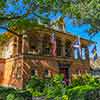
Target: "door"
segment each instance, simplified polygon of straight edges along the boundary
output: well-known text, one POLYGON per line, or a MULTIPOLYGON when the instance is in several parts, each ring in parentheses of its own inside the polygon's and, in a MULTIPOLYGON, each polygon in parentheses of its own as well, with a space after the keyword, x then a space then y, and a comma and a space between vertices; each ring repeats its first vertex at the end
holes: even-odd
POLYGON ((64 83, 68 85, 69 83, 69 68, 62 67, 64 68, 60 68, 60 73, 64 75, 64 83))

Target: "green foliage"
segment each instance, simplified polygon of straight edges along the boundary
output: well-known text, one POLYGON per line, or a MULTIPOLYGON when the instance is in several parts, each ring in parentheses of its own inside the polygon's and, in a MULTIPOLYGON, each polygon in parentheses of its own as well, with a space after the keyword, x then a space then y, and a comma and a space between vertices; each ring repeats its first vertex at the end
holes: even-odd
POLYGON ((15 98, 15 94, 13 93, 9 93, 11 94, 8 94, 6 99, 9 100, 14 100, 15 98))
POLYGON ((41 96, 45 95, 47 98, 51 98, 60 97, 64 95, 65 93, 65 87, 64 86, 66 85, 62 84, 63 76, 61 75, 55 75, 55 77, 51 79, 42 80, 38 78, 33 76, 32 78, 26 86, 26 90, 30 92, 33 96, 41 96))
POLYGON ((85 74, 83 75, 75 75, 73 80, 72 81, 72 86, 85 85, 93 85, 98 84, 99 81, 94 77, 89 74, 85 74))
MULTIPOLYGON (((78 24, 82 23, 80 24, 86 23, 91 24, 91 31, 89 31, 92 35, 95 31, 96 32, 100 31, 100 23, 99 25, 100 17, 100 13, 99 11, 100 7, 99 0, 1 0, 0 3, 0 21, 4 23, 6 22, 8 24, 9 21, 12 21, 9 23, 13 23, 14 26, 14 22, 19 25, 20 23, 20 26, 27 26, 27 24, 23 24, 27 22, 26 21, 22 19, 26 19, 30 22, 31 21, 35 21, 37 17, 41 19, 45 21, 42 21, 45 22, 46 19, 46 21, 47 25, 50 21, 51 20, 47 17, 49 16, 51 11, 55 13, 55 16, 58 11, 60 11, 62 13, 62 17, 69 16, 73 18, 73 17, 77 19, 78 19, 78 24), (15 11, 11 11, 7 12, 7 9, 12 6, 14 10, 15 11), (23 22, 22 23, 18 20, 23 20, 23 22), (43 14, 45 11, 46 15, 44 16, 43 14), (19 3, 22 3, 22 5, 19 5, 19 3), (34 16, 32 17, 30 19, 30 16, 34 16), (21 13, 24 12, 26 13, 21 13)), ((27 28, 23 27, 23 30, 27 28)), ((30 24, 29 28, 31 26, 30 24)), ((18 31, 20 28, 19 26, 19 28, 18 31)), ((29 23, 28 24, 29 26, 29 23)))
MULTIPOLYGON (((19 96, 14 99, 15 100, 25 100, 24 97, 20 96, 19 96)), ((10 98, 10 100, 11 100, 11 99, 10 98)), ((13 100, 13 99, 12 98, 12 100, 13 100)))
POLYGON ((84 96, 87 91, 94 89, 93 87, 88 85, 83 85, 85 86, 77 86, 72 88, 67 91, 68 96, 70 100, 74 100, 72 99, 76 100, 81 99, 79 100, 84 100, 84 96))
POLYGON ((68 100, 68 95, 63 95, 62 98, 62 100, 68 100))
POLYGON ((57 99, 54 97, 60 98, 58 97, 62 97, 65 93, 65 88, 63 83, 62 85, 63 77, 62 75, 55 75, 55 77, 49 81, 48 85, 47 83, 44 89, 44 96, 45 94, 47 98, 54 98, 57 99))
POLYGON ((33 96, 41 96, 44 88, 44 80, 38 78, 34 76, 33 75, 31 79, 26 86, 26 90, 30 92, 33 96))
POLYGON ((97 79, 89 74, 86 74, 82 75, 75 75, 73 80, 72 81, 72 86, 70 86, 66 89, 68 90, 67 93, 67 94, 69 98, 69 100, 74 100, 72 99, 77 100, 85 100, 85 95, 90 92, 93 91, 95 91, 99 89, 100 91, 100 87, 99 84, 100 84, 98 79, 97 79))
POLYGON ((12 88, 8 88, 0 87, 0 99, 5 100, 24 100, 24 98, 28 99, 26 98, 31 98, 31 94, 25 90, 17 90, 16 88, 16 90, 12 88))
POLYGON ((84 74, 86 75, 76 76, 76 78, 72 81, 72 85, 71 86, 67 86, 63 84, 62 85, 63 76, 61 75, 55 75, 52 79, 48 79, 44 80, 41 86, 42 86, 42 91, 41 93, 39 89, 38 91, 38 86, 35 85, 39 82, 37 82, 38 80, 41 85, 40 79, 39 79, 36 77, 32 77, 32 79, 28 84, 29 87, 27 87, 27 90, 31 92, 29 93, 32 93, 33 96, 46 96, 47 99, 50 99, 51 98, 55 100, 61 100, 59 99, 66 100, 84 100, 85 96, 88 93, 86 92, 94 91, 95 91, 95 90, 100 88, 99 83, 99 81, 95 78, 88 74, 84 74))
POLYGON ((24 96, 19 95, 16 93, 9 93, 6 98, 6 100, 24 100, 24 96))
POLYGON ((78 76, 77 75, 73 81, 72 80, 72 85, 69 86, 65 85, 62 83, 63 77, 62 75, 55 75, 53 78, 47 79, 44 80, 39 78, 35 76, 32 76, 31 80, 27 82, 25 89, 21 90, 17 90, 16 88, 16 90, 11 88, 5 88, 1 87, 0 90, 0 98, 4 100, 25 100, 27 98, 31 98, 31 96, 35 97, 39 97, 44 96, 47 100, 51 99, 56 100, 88 100, 88 98, 91 98, 91 100, 96 100, 99 96, 100 98, 99 90, 100 92, 100 81, 97 79, 88 74, 84 75, 78 76), (91 94, 92 92, 92 96, 91 94))

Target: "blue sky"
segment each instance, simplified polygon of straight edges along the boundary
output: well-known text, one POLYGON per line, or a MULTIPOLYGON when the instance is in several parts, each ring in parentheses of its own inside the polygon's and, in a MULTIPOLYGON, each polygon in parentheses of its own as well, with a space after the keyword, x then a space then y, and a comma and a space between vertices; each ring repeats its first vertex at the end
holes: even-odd
MULTIPOLYGON (((90 27, 90 25, 86 24, 80 26, 76 26, 72 24, 72 19, 68 17, 65 18, 66 27, 66 31, 67 31, 77 36, 80 35, 80 37, 82 37, 88 39, 89 39, 89 36, 87 32, 85 31, 88 30, 90 27)), ((100 57, 100 31, 96 36, 92 38, 92 40, 97 42, 96 47, 97 45, 97 52, 100 57)), ((59 16, 62 14, 58 12, 56 15, 52 12, 51 11, 49 18, 53 20, 54 20, 59 16)), ((9 9, 8 7, 6 11, 8 12, 6 13, 13 12, 14 11, 14 7, 10 5, 9 4, 9 9)), ((18 9, 16 13, 20 14, 20 13, 24 14, 22 13, 25 13, 25 7, 23 10, 23 7, 22 7, 22 11, 20 12, 18 9)), ((89 46, 90 55, 92 56, 91 51, 91 50, 93 47, 93 45, 89 46)), ((0 34, 6 30, 4 30, 0 29, 0 34)), ((21 4, 21 2, 17 5, 20 5, 18 7, 22 6, 24 5, 21 4)))

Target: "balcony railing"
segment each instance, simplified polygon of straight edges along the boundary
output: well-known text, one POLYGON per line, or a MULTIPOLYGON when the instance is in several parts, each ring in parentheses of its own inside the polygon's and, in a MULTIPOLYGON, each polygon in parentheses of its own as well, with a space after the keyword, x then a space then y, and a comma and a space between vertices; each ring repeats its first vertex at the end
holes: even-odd
POLYGON ((36 55, 32 54, 27 53, 28 54, 24 53, 26 54, 23 54, 24 58, 33 59, 38 59, 42 60, 40 59, 44 60, 42 59, 46 60, 44 59, 49 60, 53 60, 60 61, 58 60, 68 61, 72 61, 72 57, 68 57, 64 56, 65 57, 61 56, 56 56, 56 57, 49 55, 38 55, 34 54, 36 55))

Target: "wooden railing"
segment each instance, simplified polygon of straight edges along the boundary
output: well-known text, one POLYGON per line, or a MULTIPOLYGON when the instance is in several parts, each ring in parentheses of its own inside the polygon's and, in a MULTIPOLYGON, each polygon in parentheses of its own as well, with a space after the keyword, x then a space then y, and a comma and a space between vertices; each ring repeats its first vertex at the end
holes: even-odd
POLYGON ((72 61, 72 57, 69 57, 57 56, 56 57, 48 55, 39 55, 27 54, 23 54, 24 58, 33 59, 44 59, 51 60, 55 60, 60 61, 58 60, 68 61, 72 61))

